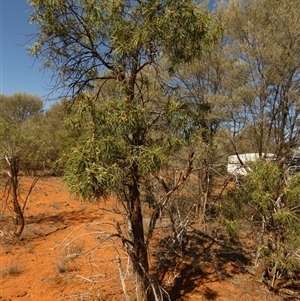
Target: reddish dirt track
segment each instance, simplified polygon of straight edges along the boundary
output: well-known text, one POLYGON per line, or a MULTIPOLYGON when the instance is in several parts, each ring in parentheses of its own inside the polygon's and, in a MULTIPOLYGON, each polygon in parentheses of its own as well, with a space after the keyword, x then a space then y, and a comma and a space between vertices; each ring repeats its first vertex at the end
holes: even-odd
MULTIPOLYGON (((119 216, 109 211, 104 210, 95 204, 81 202, 71 197, 63 184, 61 178, 40 178, 27 201, 25 213, 26 226, 19 242, 11 243, 8 238, 0 238, 1 287, 0 294, 0 301, 17 300, 27 301, 60 300, 126 300, 121 288, 116 259, 120 257, 125 274, 127 261, 123 252, 116 253, 116 249, 113 240, 107 240, 107 232, 115 232, 114 226, 119 216)), ((205 277, 197 277, 193 280, 193 288, 189 290, 189 284, 178 279, 177 283, 181 285, 179 295, 176 300, 192 300, 241 301, 282 300, 259 284, 252 281, 250 275, 240 273, 240 269, 229 263, 226 267, 226 274, 207 273, 205 277)), ((9 236, 13 229, 12 213, 2 203, 0 219, 0 229, 5 236, 9 236)), ((29 178, 21 178, 20 193, 24 200, 33 179, 29 178)), ((116 203, 112 199, 101 205, 106 209, 115 207, 116 203)), ((126 278, 128 291, 134 294, 134 290, 130 285, 130 275, 126 278)))

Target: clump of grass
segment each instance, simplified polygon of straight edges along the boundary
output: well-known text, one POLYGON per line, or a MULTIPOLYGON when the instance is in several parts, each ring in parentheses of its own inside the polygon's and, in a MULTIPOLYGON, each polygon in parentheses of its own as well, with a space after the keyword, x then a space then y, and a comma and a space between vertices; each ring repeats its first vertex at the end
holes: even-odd
POLYGON ((68 258, 64 258, 64 259, 59 261, 59 262, 56 263, 56 267, 59 273, 65 273, 68 269, 68 264, 69 260, 68 258))
POLYGON ((59 273, 71 272, 77 270, 78 270, 78 268, 77 264, 75 260, 76 256, 76 254, 71 254, 64 257, 62 257, 62 259, 55 263, 56 268, 59 273))
POLYGON ((4 245, 3 248, 3 252, 6 254, 13 254, 14 249, 12 245, 4 245))
POLYGON ((82 244, 69 244, 64 250, 64 251, 61 255, 59 260, 57 262, 53 262, 58 272, 58 273, 62 273, 71 272, 77 270, 78 268, 77 264, 75 260, 83 251, 84 249, 84 245, 82 244))
POLYGON ((17 276, 23 273, 23 269, 20 267, 18 263, 12 263, 8 265, 3 268, 2 273, 3 276, 7 275, 12 276, 17 276))

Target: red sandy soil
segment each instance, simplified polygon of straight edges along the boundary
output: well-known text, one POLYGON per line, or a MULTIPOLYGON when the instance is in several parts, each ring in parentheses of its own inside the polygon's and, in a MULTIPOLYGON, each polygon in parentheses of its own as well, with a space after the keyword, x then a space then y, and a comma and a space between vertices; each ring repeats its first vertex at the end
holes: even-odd
MULTIPOLYGON (((60 178, 49 177, 39 179, 27 201, 25 213, 26 223, 25 229, 19 241, 13 243, 9 238, 13 230, 12 214, 2 198, 0 210, 0 229, 4 235, 0 239, 1 288, 0 293, 0 301, 17 300, 25 301, 62 300, 125 300, 120 281, 117 258, 122 264, 128 291, 133 296, 135 291, 130 285, 131 276, 127 273, 128 262, 122 249, 117 253, 116 242, 112 239, 108 239, 107 232, 116 232, 114 225, 118 219, 118 215, 107 209, 116 207, 116 202, 111 200, 99 205, 79 201, 69 195, 60 178)), ((240 269, 233 264, 229 263, 225 266, 226 274, 214 272, 189 280, 194 283, 191 289, 188 282, 182 281, 179 291, 175 300, 194 300, 239 301, 284 300, 282 296, 278 296, 266 289, 262 284, 254 282, 252 276, 246 273, 241 273, 240 269)), ((33 178, 21 178, 20 189, 21 196, 24 200, 33 178)), ((171 281, 177 280, 175 271, 170 276, 171 281)))

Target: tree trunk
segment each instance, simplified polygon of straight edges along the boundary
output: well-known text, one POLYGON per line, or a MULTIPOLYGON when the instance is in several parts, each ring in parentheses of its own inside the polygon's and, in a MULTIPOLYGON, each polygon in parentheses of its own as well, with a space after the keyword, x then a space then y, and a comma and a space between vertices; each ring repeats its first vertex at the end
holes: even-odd
POLYGON ((18 186, 19 182, 18 177, 18 169, 19 161, 17 157, 12 157, 11 159, 7 158, 6 159, 10 167, 10 174, 12 186, 12 188, 13 204, 15 216, 15 224, 16 228, 14 234, 18 237, 22 234, 25 224, 24 216, 18 200, 18 186))
POLYGON ((148 253, 144 237, 143 220, 141 208, 140 193, 138 189, 138 183, 135 181, 133 185, 131 186, 130 190, 130 218, 132 237, 133 245, 131 257, 133 263, 135 276, 136 286, 136 301, 148 301, 152 300, 151 296, 151 292, 149 280, 149 274, 148 253))
POLYGON ((15 219, 15 223, 16 229, 14 233, 18 238, 22 233, 24 229, 25 223, 24 216, 17 199, 14 199, 13 201, 14 207, 14 211, 16 215, 15 219))
POLYGON ((198 219, 199 226, 202 226, 204 230, 205 228, 205 216, 206 210, 209 191, 210 187, 209 188, 210 182, 210 176, 209 174, 207 161, 205 158, 202 163, 202 168, 198 172, 198 200, 196 210, 196 215, 198 219))

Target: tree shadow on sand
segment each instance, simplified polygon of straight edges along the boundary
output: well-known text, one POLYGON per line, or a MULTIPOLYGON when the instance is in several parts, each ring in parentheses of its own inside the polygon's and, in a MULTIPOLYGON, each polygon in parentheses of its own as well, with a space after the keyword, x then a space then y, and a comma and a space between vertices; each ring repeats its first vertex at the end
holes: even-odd
MULTIPOLYGON (((236 274, 245 272, 244 267, 250 263, 250 259, 243 254, 242 246, 237 243, 234 244, 234 248, 223 243, 198 230, 193 229, 187 233, 183 244, 179 244, 171 237, 164 238, 159 243, 160 249, 155 255, 159 265, 158 274, 159 281, 165 285, 168 290, 171 300, 180 300, 185 295, 193 291, 197 288, 206 283, 212 282, 221 281, 227 278, 231 278, 236 274)), ((202 294, 205 300, 216 300, 219 296, 217 292, 205 286, 204 285, 202 294)))

